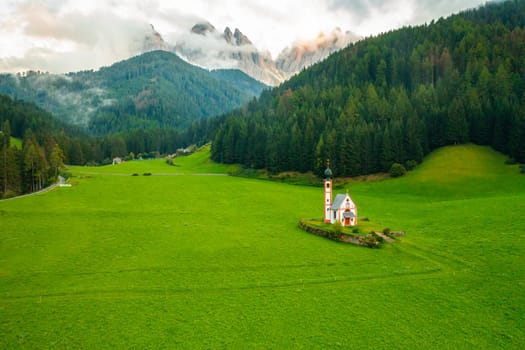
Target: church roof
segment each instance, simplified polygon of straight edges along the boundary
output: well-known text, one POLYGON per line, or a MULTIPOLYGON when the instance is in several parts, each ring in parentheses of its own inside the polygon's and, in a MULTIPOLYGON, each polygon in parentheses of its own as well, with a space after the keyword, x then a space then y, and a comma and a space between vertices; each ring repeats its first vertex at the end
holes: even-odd
POLYGON ((347 211, 343 213, 343 217, 346 218, 355 218, 355 214, 352 212, 347 211))
POLYGON ((347 199, 348 198, 353 207, 354 204, 350 196, 347 194, 338 194, 335 198, 332 205, 331 210, 337 210, 341 208, 347 199))

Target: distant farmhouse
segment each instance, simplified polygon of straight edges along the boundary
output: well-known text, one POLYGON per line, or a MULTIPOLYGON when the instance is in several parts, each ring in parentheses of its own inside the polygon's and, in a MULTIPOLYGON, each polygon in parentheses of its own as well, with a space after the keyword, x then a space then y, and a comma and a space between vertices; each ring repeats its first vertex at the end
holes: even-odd
POLYGON ((357 208, 349 194, 338 194, 332 203, 332 171, 328 166, 325 171, 324 190, 324 222, 326 223, 335 224, 336 222, 340 222, 342 226, 357 226, 357 208))
POLYGON ((114 159, 113 157, 112 164, 113 165, 117 165, 122 163, 123 161, 123 159, 119 157, 115 157, 114 159))

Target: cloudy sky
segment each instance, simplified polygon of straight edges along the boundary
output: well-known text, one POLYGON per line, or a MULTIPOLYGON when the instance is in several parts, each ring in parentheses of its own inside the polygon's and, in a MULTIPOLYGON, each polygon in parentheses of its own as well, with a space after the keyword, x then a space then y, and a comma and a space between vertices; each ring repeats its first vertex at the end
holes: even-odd
POLYGON ((207 20, 221 31, 227 26, 240 29, 260 50, 269 50, 274 57, 284 48, 297 40, 314 38, 321 32, 331 32, 336 26, 363 36, 373 35, 409 24, 421 24, 465 9, 479 6, 486 2, 481 0, 252 0, 88 0, 2 0, 0 11, 0 71, 16 72, 31 69, 57 73, 97 68, 128 57, 133 54, 130 50, 130 43, 141 37, 151 23, 161 33, 166 41, 173 43, 197 22, 207 20))

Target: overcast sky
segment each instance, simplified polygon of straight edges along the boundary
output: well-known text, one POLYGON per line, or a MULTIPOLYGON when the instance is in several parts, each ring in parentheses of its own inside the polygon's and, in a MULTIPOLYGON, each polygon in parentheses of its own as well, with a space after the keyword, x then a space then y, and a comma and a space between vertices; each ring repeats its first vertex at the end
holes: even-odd
POLYGON ((320 32, 331 32, 336 26, 363 36, 373 35, 410 24, 421 24, 469 8, 476 7, 486 2, 479 0, 256 0, 223 0, 217 1, 195 0, 2 0, 0 11, 0 71, 16 72, 31 69, 48 71, 56 73, 96 68, 130 57, 130 42, 141 36, 149 24, 153 24, 166 40, 173 43, 197 22, 207 20, 221 31, 227 26, 240 29, 261 50, 269 50, 274 57, 284 48, 297 40, 313 39, 320 32))

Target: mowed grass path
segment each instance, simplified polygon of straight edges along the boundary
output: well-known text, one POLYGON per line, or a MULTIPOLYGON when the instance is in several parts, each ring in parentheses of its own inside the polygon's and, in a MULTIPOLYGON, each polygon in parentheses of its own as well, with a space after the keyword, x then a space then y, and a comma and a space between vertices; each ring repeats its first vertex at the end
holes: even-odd
POLYGON ((207 151, 176 160, 177 167, 169 167, 162 160, 138 162, 98 168, 74 167, 73 188, 60 188, 46 194, 0 203, 0 348, 307 348, 522 348, 525 343, 525 268, 522 260, 525 252, 525 178, 513 167, 503 165, 504 157, 487 148, 472 146, 447 147, 431 155, 421 167, 402 179, 351 184, 348 188, 359 207, 359 216, 366 216, 386 227, 405 230, 408 234, 398 242, 376 250, 340 244, 304 233, 295 226, 301 217, 319 217, 322 210, 322 189, 210 174, 224 174, 228 167, 209 162, 207 151))

